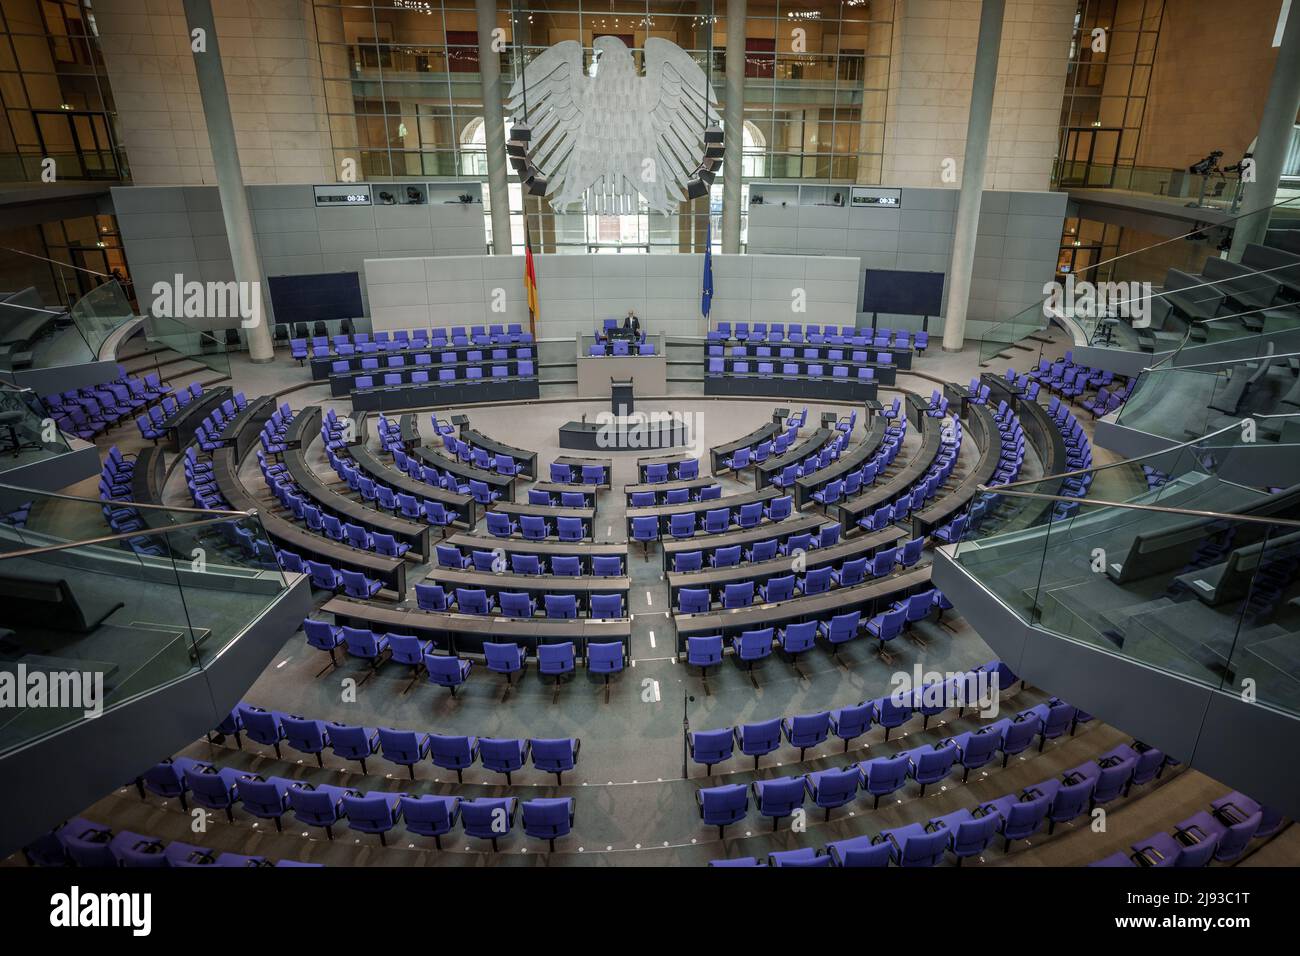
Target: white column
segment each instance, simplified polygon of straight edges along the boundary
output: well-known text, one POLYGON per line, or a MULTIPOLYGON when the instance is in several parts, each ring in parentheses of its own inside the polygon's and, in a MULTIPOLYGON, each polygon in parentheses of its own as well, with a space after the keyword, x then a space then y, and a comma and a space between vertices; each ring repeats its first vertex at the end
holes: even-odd
POLYGON ((740 252, 741 196, 743 152, 743 119, 747 0, 727 0, 726 47, 726 97, 723 116, 724 128, 723 195, 721 248, 723 252, 734 254, 740 252))
POLYGON ((511 255, 512 247, 504 131, 503 94, 501 87, 499 52, 493 50, 493 32, 497 27, 497 4, 492 0, 476 0, 477 26, 479 37, 479 57, 488 175, 488 188, 493 234, 493 252, 497 255, 511 255))
POLYGON ((218 182, 220 200, 236 281, 243 286, 259 289, 261 314, 256 325, 245 329, 251 362, 268 363, 275 359, 265 292, 247 200, 213 15, 209 0, 184 0, 184 8, 191 41, 195 30, 202 30, 204 51, 193 51, 199 89, 218 182))
POLYGON ((959 199, 949 280, 948 302, 942 345, 944 351, 960 351, 963 346, 975 248, 987 157, 992 107, 995 89, 1004 11, 1004 0, 983 0, 981 12, 959 199))

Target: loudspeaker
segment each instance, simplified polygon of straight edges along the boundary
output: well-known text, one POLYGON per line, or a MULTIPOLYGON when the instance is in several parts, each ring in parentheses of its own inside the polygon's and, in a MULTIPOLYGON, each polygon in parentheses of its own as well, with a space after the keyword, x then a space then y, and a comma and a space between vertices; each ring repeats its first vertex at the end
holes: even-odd
POLYGON ((707 195, 709 191, 709 185, 705 183, 699 178, 693 178, 687 181, 687 195, 689 199, 696 199, 707 195))

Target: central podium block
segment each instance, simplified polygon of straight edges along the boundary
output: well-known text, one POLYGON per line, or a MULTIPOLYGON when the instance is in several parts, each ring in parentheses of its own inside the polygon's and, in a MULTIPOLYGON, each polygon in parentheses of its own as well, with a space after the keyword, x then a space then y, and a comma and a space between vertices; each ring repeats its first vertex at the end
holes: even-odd
POLYGON ((563 448, 593 451, 635 451, 669 449, 690 444, 693 437, 691 424, 684 416, 668 413, 617 415, 602 412, 595 421, 570 421, 559 428, 559 444, 563 448))

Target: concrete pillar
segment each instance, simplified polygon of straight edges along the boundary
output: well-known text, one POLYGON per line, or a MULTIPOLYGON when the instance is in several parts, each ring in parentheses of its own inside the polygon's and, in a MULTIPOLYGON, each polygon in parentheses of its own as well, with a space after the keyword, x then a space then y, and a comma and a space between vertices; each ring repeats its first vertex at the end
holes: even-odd
POLYGON ((995 89, 1004 12, 1004 0, 983 0, 981 12, 959 199, 949 280, 948 304, 942 343, 944 351, 960 351, 965 341, 965 328, 988 148, 992 107, 995 89))
POLYGON ((740 253, 741 195, 746 22, 747 6, 746 0, 727 0, 726 20, 726 95, 723 118, 724 131, 723 196, 721 249, 723 253, 740 253))
POLYGON ((184 0, 184 8, 191 41, 195 30, 203 30, 204 52, 193 51, 199 90, 218 183, 221 205, 236 281, 259 289, 261 314, 256 325, 245 329, 251 362, 268 363, 274 360, 273 342, 269 326, 270 317, 247 200, 219 47, 210 0, 184 0))
POLYGON ((493 32, 497 27, 497 4, 492 0, 476 0, 477 28, 479 36, 479 60, 488 174, 488 189, 493 235, 493 253, 497 255, 510 255, 512 250, 503 107, 504 92, 501 87, 499 52, 493 50, 493 32))
POLYGON ((1256 182, 1245 184, 1240 217, 1236 223, 1229 258, 1239 262, 1248 243, 1263 243, 1272 207, 1276 202, 1282 167, 1300 106, 1300 2, 1292 0, 1276 60, 1253 157, 1256 182))

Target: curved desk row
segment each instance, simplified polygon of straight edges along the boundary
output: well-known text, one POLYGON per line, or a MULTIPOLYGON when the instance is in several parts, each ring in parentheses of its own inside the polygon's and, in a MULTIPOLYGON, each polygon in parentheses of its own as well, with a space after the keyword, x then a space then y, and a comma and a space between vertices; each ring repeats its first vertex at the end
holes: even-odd
POLYGON ((299 413, 294 422, 304 420, 309 430, 305 431, 301 448, 289 448, 280 456, 289 474, 302 492, 329 512, 338 515, 343 521, 355 524, 366 529, 392 535, 397 541, 410 546, 409 556, 427 561, 430 555, 430 525, 422 521, 418 522, 396 516, 370 507, 330 488, 305 461, 305 453, 311 442, 311 435, 319 435, 321 412, 319 406, 312 406, 299 413))
MULTIPOLYGON (((721 593, 726 585, 753 580, 756 585, 765 583, 772 579, 794 574, 789 556, 779 556, 769 560, 718 568, 703 568, 699 571, 667 572, 671 602, 676 606, 680 588, 708 589, 715 594, 721 593)), ((898 528, 888 528, 882 531, 841 540, 834 545, 815 548, 804 553, 803 560, 805 571, 834 565, 864 557, 873 557, 876 552, 896 545, 905 535, 898 528)))
POLYGON ((851 499, 843 500, 836 505, 838 517, 846 530, 851 529, 859 519, 884 504, 892 502, 915 483, 932 466, 941 446, 942 428, 940 420, 924 414, 929 402, 912 393, 908 393, 904 404, 913 423, 921 430, 922 436, 921 446, 907 464, 885 483, 875 485, 866 492, 851 499))
POLYGON ((716 534, 705 534, 697 533, 694 537, 685 539, 664 539, 661 546, 664 572, 673 569, 676 555, 687 552, 702 551, 702 561, 707 562, 717 550, 734 546, 749 547, 757 542, 772 539, 777 540, 779 545, 784 545, 790 537, 806 533, 817 534, 822 526, 831 523, 822 515, 796 513, 780 522, 768 522, 755 527, 716 534))
POLYGON ((769 485, 773 476, 781 473, 787 465, 797 464, 809 456, 818 454, 834 433, 829 427, 819 427, 796 445, 779 455, 769 457, 761 463, 753 464, 756 486, 759 490, 769 485))
POLYGON ((568 594, 576 596, 579 607, 589 609, 591 595, 617 594, 621 596, 623 608, 627 607, 630 588, 630 578, 626 576, 578 576, 517 574, 510 572, 497 573, 480 571, 472 568, 460 570, 435 567, 430 569, 428 580, 443 586, 449 597, 456 588, 481 589, 492 595, 498 595, 502 592, 526 593, 535 598, 540 608, 542 604, 541 597, 547 594, 556 595, 568 594))
POLYGON ((863 441, 825 468, 817 470, 796 480, 794 490, 796 507, 801 508, 813 501, 812 495, 823 488, 830 482, 842 478, 847 474, 857 469, 875 454, 883 440, 887 423, 883 417, 875 416, 867 429, 863 441))
POLYGON ((491 490, 498 494, 503 501, 513 501, 515 497, 515 477, 498 474, 496 471, 485 470, 463 462, 458 458, 443 454, 428 446, 420 445, 408 450, 426 465, 451 474, 465 483, 472 481, 481 481, 491 490))
POLYGON ((353 376, 331 376, 331 394, 336 395, 350 395, 354 409, 389 411, 421 407, 470 405, 484 402, 519 401, 540 398, 539 381, 536 376, 469 379, 459 379, 454 381, 387 385, 380 384, 370 388, 356 388, 353 376))
POLYGON ((373 479, 393 488, 394 492, 410 495, 418 500, 425 499, 441 502, 446 507, 461 515, 452 525, 456 527, 472 528, 478 521, 478 505, 471 496, 452 492, 411 477, 384 462, 368 445, 368 415, 364 411, 355 415, 357 443, 347 446, 347 453, 358 467, 373 479))
POLYGON ((162 422, 158 427, 168 433, 174 450, 182 450, 192 442, 199 427, 211 412, 220 407, 222 402, 233 397, 233 390, 228 386, 221 386, 205 391, 202 395, 179 408, 162 422))
POLYGON ((386 589, 394 593, 395 600, 404 597, 406 592, 406 559, 392 558, 354 549, 312 532, 263 508, 247 490, 238 477, 239 466, 232 448, 220 448, 212 454, 213 473, 220 492, 233 509, 257 512, 265 531, 277 546, 300 555, 306 560, 325 562, 337 568, 360 572, 371 578, 380 580, 386 589))
POLYGON ((511 554, 532 555, 548 560, 557 557, 577 556, 580 560, 585 574, 590 574, 592 570, 592 557, 615 556, 622 558, 623 567, 627 569, 628 542, 593 543, 560 541, 552 539, 537 541, 462 533, 457 533, 449 536, 438 544, 454 546, 463 555, 467 556, 474 551, 501 551, 508 559, 511 554))
POLYGON ((931 569, 927 566, 846 588, 839 588, 807 597, 800 597, 773 604, 756 604, 741 608, 714 610, 693 614, 674 614, 678 640, 678 655, 684 654, 688 637, 720 634, 731 637, 742 632, 810 620, 828 620, 834 616, 856 610, 860 611, 864 620, 879 610, 881 606, 929 586, 931 569))
POLYGON ((955 489, 937 497, 927 508, 911 516, 913 537, 927 536, 937 528, 947 523, 968 505, 978 492, 979 486, 990 481, 998 465, 1001 453, 1001 441, 991 412, 983 405, 966 403, 966 434, 971 436, 981 450, 981 457, 974 468, 955 489))
POLYGON ((627 649, 630 645, 631 623, 629 619, 532 619, 510 618, 499 615, 477 615, 388 607, 368 602, 336 597, 326 603, 321 610, 333 615, 337 624, 365 628, 382 632, 407 634, 431 640, 438 649, 454 655, 481 655, 484 642, 512 643, 534 651, 538 645, 574 641, 578 655, 584 656, 589 643, 623 643, 627 649))
POLYGON ((267 395, 254 399, 232 419, 228 421, 220 436, 222 444, 233 445, 237 459, 242 460, 253 447, 258 444, 261 427, 272 417, 277 408, 275 397, 267 395))
POLYGON ((487 436, 476 430, 469 428, 467 424, 460 426, 459 438, 473 447, 482 449, 494 457, 499 454, 503 454, 513 459, 520 473, 531 478, 538 478, 537 463, 538 456, 537 452, 511 446, 487 436))
POLYGON ((722 460, 732 457, 737 450, 746 447, 752 447, 764 441, 774 439, 777 433, 782 430, 780 424, 776 422, 768 422, 747 435, 732 441, 709 448, 711 474, 717 475, 728 469, 722 460))
POLYGON ((657 519, 660 535, 667 534, 671 515, 691 514, 696 518, 697 526, 707 512, 722 509, 731 509, 733 519, 743 505, 758 503, 766 504, 787 493, 774 486, 753 491, 714 499, 627 509, 626 516, 627 533, 630 539, 636 519, 651 517, 657 519))
POLYGON ((786 398, 808 401, 863 402, 877 399, 877 384, 891 386, 896 382, 891 368, 887 374, 870 380, 863 380, 852 377, 761 375, 753 373, 709 373, 704 380, 704 394, 711 395, 760 396, 786 398))

